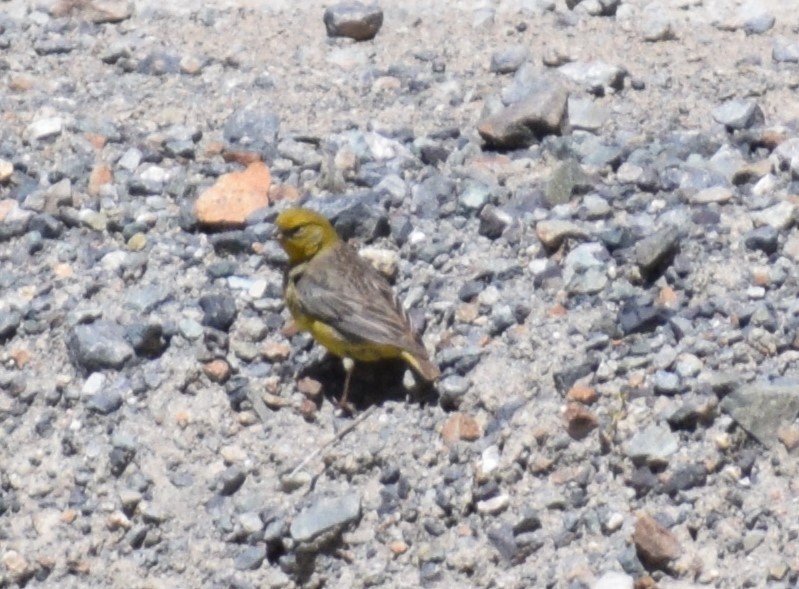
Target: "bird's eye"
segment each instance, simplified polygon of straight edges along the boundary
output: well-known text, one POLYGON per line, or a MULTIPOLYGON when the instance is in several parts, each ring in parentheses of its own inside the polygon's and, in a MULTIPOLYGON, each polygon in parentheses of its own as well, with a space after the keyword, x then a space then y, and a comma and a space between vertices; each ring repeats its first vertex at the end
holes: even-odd
POLYGON ((283 230, 282 233, 285 237, 294 237, 298 234, 300 233, 303 228, 302 226, 298 226, 289 229, 283 230))

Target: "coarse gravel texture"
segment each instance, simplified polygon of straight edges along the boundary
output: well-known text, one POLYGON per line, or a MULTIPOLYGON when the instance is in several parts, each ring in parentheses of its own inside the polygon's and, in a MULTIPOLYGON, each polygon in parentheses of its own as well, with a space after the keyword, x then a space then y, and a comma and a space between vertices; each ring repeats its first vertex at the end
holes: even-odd
POLYGON ((0 11, 0 587, 116 588, 467 587, 485 588, 794 587, 799 581, 799 467, 799 14, 792 0, 511 0, 495 2, 383 2, 352 28, 367 41, 328 36, 326 10, 344 10, 323 2, 48 0, 3 0, 0 11), (281 299, 283 257, 270 224, 279 210, 299 202, 325 212, 393 282, 444 374, 434 388, 421 387, 401 365, 357 366, 352 389, 355 416, 337 411, 344 370, 305 334, 294 334, 281 299), (221 229, 202 224, 194 203, 209 187, 255 158, 265 161, 271 176, 270 204, 221 229))

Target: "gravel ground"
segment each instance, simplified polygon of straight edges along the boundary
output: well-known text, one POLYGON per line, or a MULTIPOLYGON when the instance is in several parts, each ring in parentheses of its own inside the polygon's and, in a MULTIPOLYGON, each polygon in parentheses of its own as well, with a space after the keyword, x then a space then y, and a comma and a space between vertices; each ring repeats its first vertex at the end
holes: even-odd
MULTIPOLYGON (((451 587, 573 589, 795 587, 799 581, 797 458, 799 441, 799 14, 792 0, 568 0, 439 3, 386 1, 355 27, 367 40, 328 36, 323 2, 187 1, 172 7, 153 2, 10 0, 0 8, 0 587, 131 588, 451 587), (342 392, 343 368, 303 334, 294 333, 280 298, 284 255, 272 239, 276 212, 299 202, 326 213, 394 283, 444 375, 428 390, 397 364, 358 366, 351 391, 358 413, 342 417, 332 401, 342 392)), ((330 29, 345 11, 331 6, 330 29)))

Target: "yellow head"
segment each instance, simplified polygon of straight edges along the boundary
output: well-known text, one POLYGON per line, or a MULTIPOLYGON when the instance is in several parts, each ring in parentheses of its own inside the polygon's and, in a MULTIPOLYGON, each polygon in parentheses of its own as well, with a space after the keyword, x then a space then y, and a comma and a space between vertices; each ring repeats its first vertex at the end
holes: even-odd
POLYGON ((296 264, 308 261, 322 250, 340 241, 339 237, 331 223, 323 216, 311 210, 302 208, 292 208, 284 211, 278 215, 275 224, 278 229, 278 239, 281 245, 288 255, 291 263, 296 264))

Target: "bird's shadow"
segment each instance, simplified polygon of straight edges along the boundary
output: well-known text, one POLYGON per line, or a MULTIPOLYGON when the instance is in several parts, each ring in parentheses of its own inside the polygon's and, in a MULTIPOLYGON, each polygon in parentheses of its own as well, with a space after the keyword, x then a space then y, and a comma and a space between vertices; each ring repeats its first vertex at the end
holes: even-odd
MULTIPOLYGON (((409 369, 406 363, 399 359, 392 359, 373 362, 356 362, 351 378, 347 402, 360 412, 372 405, 381 405, 386 401, 402 401, 406 399, 424 405, 432 404, 438 402, 438 394, 434 386, 415 375, 416 385, 409 390, 402 384, 405 371, 409 369)), ((341 359, 327 353, 321 360, 307 364, 299 373, 298 378, 308 377, 318 381, 322 384, 324 396, 333 403, 338 403, 342 396, 346 374, 341 359)))

